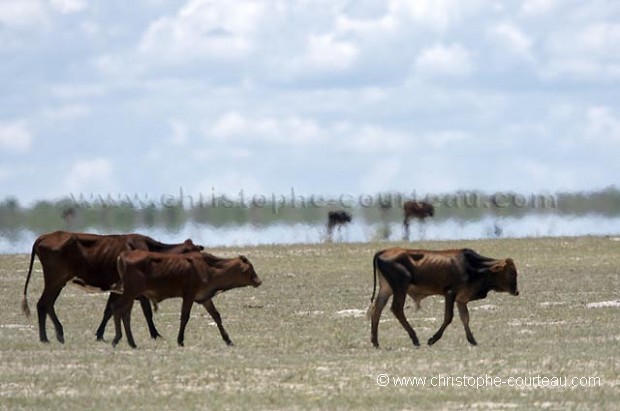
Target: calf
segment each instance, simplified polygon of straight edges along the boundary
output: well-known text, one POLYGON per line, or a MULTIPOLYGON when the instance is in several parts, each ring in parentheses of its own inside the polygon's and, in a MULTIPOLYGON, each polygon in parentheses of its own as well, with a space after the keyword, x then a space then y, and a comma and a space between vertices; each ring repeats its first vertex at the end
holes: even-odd
POLYGON ((129 346, 136 348, 130 325, 130 319, 133 302, 138 296, 143 295, 156 303, 169 298, 182 297, 181 322, 177 340, 179 346, 183 346, 185 328, 189 319, 192 306, 194 302, 204 305, 215 321, 226 344, 232 344, 222 325, 221 318, 211 300, 216 294, 230 289, 252 285, 257 288, 261 283, 251 263, 243 256, 227 259, 217 257, 207 253, 191 253, 180 255, 170 255, 136 250, 121 253, 117 262, 118 271, 122 282, 122 297, 112 305, 116 332, 112 345, 116 345, 122 337, 121 324, 122 319, 129 346))
POLYGON ((393 295, 391 310, 408 333, 414 345, 418 346, 419 342, 415 332, 404 315, 404 305, 407 294, 414 299, 417 309, 423 298, 433 295, 443 295, 445 299, 445 310, 443 323, 437 332, 427 341, 430 346, 442 337, 444 331, 452 320, 454 303, 456 302, 468 341, 473 345, 477 344, 469 326, 469 315, 467 303, 471 301, 485 298, 489 291, 508 292, 516 297, 519 293, 517 286, 517 271, 513 260, 509 258, 500 260, 484 257, 469 249, 435 251, 392 248, 376 253, 373 260, 374 284, 368 315, 371 320, 371 343, 378 348, 378 326, 381 313, 389 298, 393 295), (379 279, 379 292, 375 301, 377 275, 379 279))
MULTIPOLYGON (((43 268, 44 288, 37 305, 40 342, 48 342, 46 330, 46 318, 48 314, 55 328, 57 340, 64 343, 64 330, 54 310, 55 302, 63 288, 68 282, 90 290, 101 291, 109 291, 119 279, 116 267, 116 260, 121 251, 135 249, 149 250, 167 253, 180 253, 203 250, 202 246, 194 245, 191 239, 179 244, 164 244, 141 234, 103 235, 57 231, 38 236, 32 248, 29 268, 23 292, 22 309, 26 316, 30 314, 27 298, 27 291, 36 255, 39 259, 43 268)), ((102 340, 105 327, 111 316, 111 304, 119 295, 111 293, 105 308, 104 315, 96 334, 98 340, 102 340)), ((152 319, 152 311, 148 300, 140 296, 140 301, 152 338, 159 336, 152 319)))

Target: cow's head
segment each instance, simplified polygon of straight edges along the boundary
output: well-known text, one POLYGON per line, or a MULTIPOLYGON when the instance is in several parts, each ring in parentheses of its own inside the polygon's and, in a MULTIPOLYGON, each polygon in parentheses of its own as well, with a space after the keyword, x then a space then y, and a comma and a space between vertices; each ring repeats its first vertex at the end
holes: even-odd
POLYGON ((498 262, 490 267, 489 270, 494 274, 498 292, 499 291, 509 292, 511 295, 518 296, 519 294, 517 283, 517 271, 514 262, 510 257, 505 260, 498 262))
POLYGON ((203 251, 204 247, 200 245, 195 245, 191 239, 188 239, 184 241, 182 249, 182 253, 196 252, 203 251))
POLYGON ((431 204, 427 204, 427 215, 430 217, 434 217, 434 208, 431 204))
POLYGON ((262 281, 257 275, 252 264, 250 262, 245 256, 241 255, 239 258, 240 269, 239 272, 240 277, 239 280, 241 282, 240 286, 250 286, 257 287, 261 285, 262 281))

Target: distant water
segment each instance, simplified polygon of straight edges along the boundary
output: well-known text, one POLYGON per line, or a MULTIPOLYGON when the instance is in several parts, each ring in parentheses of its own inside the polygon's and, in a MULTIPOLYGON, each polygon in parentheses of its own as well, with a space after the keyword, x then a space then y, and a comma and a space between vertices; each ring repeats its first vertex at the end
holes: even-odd
MULTIPOLYGON (((442 221, 428 220, 422 229, 418 223, 412 223, 410 240, 420 239, 421 233, 424 240, 454 240, 479 239, 500 237, 505 238, 538 237, 549 236, 620 235, 620 218, 610 218, 598 215, 591 215, 575 217, 552 215, 531 215, 519 218, 505 218, 501 219, 487 218, 475 221, 450 220, 442 221)), ((275 224, 265 227, 249 224, 219 228, 207 225, 188 224, 180 230, 171 232, 160 229, 142 229, 136 230, 164 242, 180 242, 190 237, 194 242, 208 247, 223 246, 238 246, 270 244, 317 243, 325 241, 327 228, 323 225, 289 224, 275 224)), ((402 225, 398 223, 382 224, 367 224, 363 219, 355 219, 353 223, 339 231, 333 232, 333 240, 345 242, 363 242, 387 240, 400 240, 403 235, 402 225)), ((10 238, 0 235, 0 253, 30 253, 33 242, 40 233, 24 231, 15 238, 10 238)))

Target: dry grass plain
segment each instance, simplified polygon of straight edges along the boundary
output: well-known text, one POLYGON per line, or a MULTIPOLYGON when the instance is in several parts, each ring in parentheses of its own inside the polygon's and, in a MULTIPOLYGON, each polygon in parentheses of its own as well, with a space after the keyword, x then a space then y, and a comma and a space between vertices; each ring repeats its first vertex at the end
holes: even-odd
MULTIPOLYGON (((613 239, 585 237, 414 243, 410 246, 438 249, 467 246, 491 257, 513 257, 519 270, 520 297, 491 292, 486 300, 470 303, 472 329, 480 345, 469 347, 457 316, 437 345, 415 349, 389 309, 385 309, 379 331, 380 350, 370 344, 370 327, 365 315, 372 289, 371 255, 377 250, 402 243, 332 244, 211 249, 216 254, 227 256, 246 254, 265 283, 260 287, 232 290, 214 299, 235 346, 227 347, 203 308, 195 304, 183 349, 176 346, 181 300, 168 300, 161 303, 154 320, 165 339, 150 341, 141 311, 133 310, 133 329, 139 349, 131 350, 123 339, 118 347, 95 341, 94 333, 107 297, 67 286, 57 302, 57 313, 65 328, 65 345, 55 342, 52 325, 47 321, 51 344, 39 344, 35 316, 26 319, 19 310, 28 262, 27 255, 0 255, 0 410, 72 410, 315 409, 491 409, 584 409, 618 409, 620 402, 620 242, 613 239), (592 387, 512 387, 505 384, 498 387, 430 386, 433 376, 452 377, 454 386, 463 376, 512 378, 559 377, 571 382, 572 377, 598 377, 600 385, 592 387), (394 386, 392 377, 426 377, 426 387, 394 386), (388 374, 390 383, 383 388, 376 383, 379 374, 388 374)), ((423 342, 439 327, 443 314, 443 298, 435 297, 424 300, 418 313, 409 302, 405 313, 423 342)), ((33 312, 44 283, 38 262, 30 284, 29 301, 33 312)), ((105 336, 109 342, 113 334, 111 323, 105 336)))

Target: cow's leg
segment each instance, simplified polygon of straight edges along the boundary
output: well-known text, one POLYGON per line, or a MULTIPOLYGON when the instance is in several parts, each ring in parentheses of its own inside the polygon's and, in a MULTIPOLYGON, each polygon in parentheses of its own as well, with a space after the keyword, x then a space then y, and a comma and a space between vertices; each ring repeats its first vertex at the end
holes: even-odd
POLYGON ((153 312, 151 308, 151 304, 149 299, 143 295, 138 298, 140 302, 141 307, 145 317, 151 338, 156 339, 162 336, 158 332, 154 324, 153 319, 153 312))
POLYGON ((49 342, 46 331, 46 317, 49 316, 55 328, 56 336, 59 342, 64 343, 64 333, 63 328, 54 310, 54 304, 64 285, 54 288, 45 288, 37 304, 37 309, 39 324, 40 342, 49 342))
POLYGON ((137 347, 134 340, 130 324, 132 307, 133 307, 134 300, 132 299, 126 304, 126 308, 124 308, 122 316, 121 316, 123 323, 127 340, 130 347, 135 348, 137 347))
POLYGON ((108 322, 112 316, 112 305, 114 301, 118 300, 121 295, 115 293, 110 293, 109 297, 106 304, 102 320, 96 332, 96 337, 97 341, 103 341, 104 334, 106 326, 108 322))
POLYGON ((43 295, 39 300, 37 304, 37 309, 38 321, 39 327, 40 341, 44 343, 50 343, 47 337, 46 328, 47 307, 43 300, 43 295))
POLYGON ((420 236, 420 240, 422 240, 425 238, 426 228, 425 219, 423 218, 422 217, 419 221, 419 228, 420 236))
POLYGON ((122 337, 121 320, 125 321, 124 320, 125 312, 133 303, 133 298, 127 298, 123 296, 122 297, 113 302, 111 306, 112 313, 113 313, 115 329, 115 336, 112 341, 112 345, 116 346, 122 337))
POLYGON ((179 332, 177 340, 179 346, 184 346, 184 339, 185 329, 190 317, 190 315, 193 303, 193 298, 183 297, 180 326, 179 332))
POLYGON ((221 316, 214 305, 212 298, 203 304, 203 305, 212 318, 214 320, 223 339, 227 345, 232 346, 233 344, 229 337, 228 333, 227 333, 222 324, 221 316))
POLYGON ((115 329, 115 335, 112 341, 112 346, 115 347, 118 343, 122 337, 121 322, 121 316, 119 312, 115 311, 114 310, 113 317, 115 329))
POLYGON ((453 313, 455 298, 455 293, 450 291, 446 294, 445 299, 445 306, 444 319, 443 323, 439 329, 428 341, 428 345, 432 345, 438 341, 442 337, 443 333, 448 325, 449 325, 453 318, 453 313))
POLYGON ((466 303, 457 302, 457 306, 459 311, 459 315, 464 326, 465 331, 468 342, 473 345, 478 345, 473 335, 469 326, 469 312, 466 303))
POLYGON ((378 337, 378 327, 381 314, 388 300, 392 294, 391 288, 387 287, 380 287, 379 292, 375 300, 372 304, 369 309, 369 313, 371 317, 371 341, 374 347, 379 348, 378 337))
POLYGON ((407 332, 412 341, 415 346, 420 346, 419 341, 415 332, 409 323, 404 313, 404 306, 406 298, 406 291, 396 291, 393 297, 391 309, 393 313, 407 332))
POLYGON ((406 217, 403 222, 404 231, 403 238, 404 241, 409 241, 409 221, 406 217))

